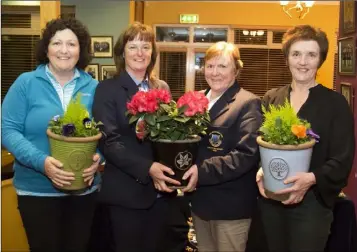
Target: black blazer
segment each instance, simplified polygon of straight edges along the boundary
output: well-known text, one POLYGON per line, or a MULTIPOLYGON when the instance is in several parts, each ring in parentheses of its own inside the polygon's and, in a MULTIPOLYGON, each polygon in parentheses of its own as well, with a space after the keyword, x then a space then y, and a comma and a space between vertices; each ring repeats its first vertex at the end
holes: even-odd
MULTIPOLYGON (((104 125, 104 136, 99 143, 99 149, 106 160, 101 189, 99 195, 99 202, 115 205, 120 205, 128 208, 139 209, 146 209, 152 206, 157 196, 152 180, 148 173, 153 161, 153 155, 150 142, 138 140, 135 133, 134 125, 129 125, 128 117, 125 114, 127 110, 126 104, 139 89, 127 72, 123 72, 118 76, 113 79, 108 79, 99 83, 95 94, 93 106, 93 116, 96 121, 101 121, 104 125)), ((168 89, 167 83, 159 81, 159 88, 163 88, 168 89)))
POLYGON ((262 122, 261 101, 257 96, 239 87, 238 82, 235 82, 219 99, 210 110, 211 124, 206 135, 203 139, 200 144, 199 156, 197 161, 199 169, 197 190, 191 195, 192 205, 192 210, 196 215, 205 220, 228 220, 250 218, 255 207, 258 194, 255 178, 259 165, 259 157, 258 146, 256 142, 256 138, 258 134, 258 130, 262 122))

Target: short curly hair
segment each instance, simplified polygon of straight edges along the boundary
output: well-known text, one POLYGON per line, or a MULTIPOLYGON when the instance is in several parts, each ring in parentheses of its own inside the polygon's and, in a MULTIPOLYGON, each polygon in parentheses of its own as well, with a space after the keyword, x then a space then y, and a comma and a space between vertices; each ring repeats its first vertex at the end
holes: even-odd
POLYGON ((50 61, 47 56, 48 48, 51 38, 55 35, 57 31, 61 31, 66 29, 70 29, 77 37, 79 42, 80 48, 80 52, 79 59, 76 65, 77 68, 81 69, 85 69, 88 65, 92 59, 93 55, 91 51, 91 37, 86 26, 85 26, 78 20, 74 18, 58 18, 52 20, 47 23, 45 28, 42 31, 42 37, 37 45, 36 52, 36 59, 39 64, 46 64, 50 61))
POLYGON ((293 44, 298 41, 306 41, 310 40, 315 41, 318 43, 320 50, 320 57, 319 68, 323 64, 326 59, 328 52, 329 46, 329 42, 326 33, 320 29, 314 27, 309 25, 298 25, 292 28, 291 28, 284 34, 283 39, 282 45, 282 50, 286 60, 288 59, 289 52, 292 45, 293 44))

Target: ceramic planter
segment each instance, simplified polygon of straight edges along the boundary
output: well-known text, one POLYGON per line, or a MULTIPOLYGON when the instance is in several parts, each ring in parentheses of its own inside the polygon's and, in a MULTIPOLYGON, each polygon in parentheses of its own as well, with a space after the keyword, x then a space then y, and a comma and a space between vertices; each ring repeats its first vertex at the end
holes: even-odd
POLYGON ((75 180, 71 182, 71 185, 65 185, 62 187, 58 187, 59 189, 64 190, 72 191, 81 190, 89 186, 84 181, 82 175, 84 169, 88 168, 92 165, 93 161, 93 156, 96 151, 97 144, 102 135, 100 132, 97 136, 87 137, 67 137, 60 135, 54 134, 47 128, 47 134, 49 138, 51 154, 51 156, 63 163, 63 170, 66 171, 73 172, 75 175, 75 180))
POLYGON ((188 183, 188 180, 182 180, 182 177, 187 170, 195 163, 197 157, 199 144, 201 137, 197 136, 198 137, 192 139, 186 140, 179 140, 175 141, 167 140, 157 140, 152 142, 153 146, 154 154, 155 161, 156 161, 170 168, 174 171, 175 175, 172 176, 167 174, 170 177, 176 180, 181 182, 181 186, 172 185, 168 184, 168 187, 174 189, 178 189, 186 187, 188 183))
POLYGON ((289 177, 293 176, 297 173, 302 172, 308 172, 309 170, 312 152, 315 141, 314 139, 310 141, 303 144, 297 145, 278 145, 269 143, 263 140, 261 136, 256 139, 259 146, 261 161, 264 174, 264 186, 268 193, 273 193, 280 190, 291 187, 294 184, 284 184, 284 180, 289 177))

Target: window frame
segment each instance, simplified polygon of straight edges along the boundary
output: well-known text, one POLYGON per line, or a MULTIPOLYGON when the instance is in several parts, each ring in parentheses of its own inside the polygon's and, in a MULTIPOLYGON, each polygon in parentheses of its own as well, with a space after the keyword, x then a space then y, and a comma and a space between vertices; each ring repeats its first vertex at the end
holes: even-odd
POLYGON ((277 49, 282 50, 282 43, 273 43, 273 32, 280 32, 285 31, 290 27, 282 26, 268 26, 260 25, 262 26, 239 25, 217 25, 185 24, 154 24, 153 27, 156 36, 156 27, 184 27, 189 28, 189 42, 162 42, 158 41, 156 42, 158 50, 157 62, 154 69, 155 73, 159 76, 160 71, 160 52, 169 51, 181 51, 185 50, 187 54, 186 59, 186 75, 185 92, 195 90, 195 53, 205 51, 215 43, 201 42, 193 42, 194 36, 194 28, 223 28, 227 29, 227 42, 234 43, 235 30, 238 29, 260 30, 262 29, 267 30, 267 45, 240 44, 236 44, 240 50, 242 48, 277 49))

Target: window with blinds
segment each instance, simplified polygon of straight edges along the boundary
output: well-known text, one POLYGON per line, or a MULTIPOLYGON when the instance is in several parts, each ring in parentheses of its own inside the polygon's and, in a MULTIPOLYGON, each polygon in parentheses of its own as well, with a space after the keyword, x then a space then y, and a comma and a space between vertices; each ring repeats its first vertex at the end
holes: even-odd
POLYGON ((204 61, 205 53, 199 52, 197 53, 195 53, 195 90, 198 91, 207 89, 209 87, 206 81, 204 74, 204 61))
POLYGON ((34 69, 36 65, 36 61, 34 51, 36 44, 40 37, 39 35, 1 35, 1 53, 2 57, 1 64, 1 68, 2 72, 1 77, 1 100, 2 102, 8 90, 12 84, 21 73, 30 71, 34 69))
MULTIPOLYGON (((290 83, 292 79, 291 74, 286 65, 282 50, 281 52, 283 34, 285 33, 284 29, 270 29, 257 27, 256 29, 240 27, 232 28, 228 26, 205 25, 199 27, 188 25, 184 27, 187 28, 189 39, 187 43, 169 41, 170 43, 161 40, 157 42, 160 49, 160 58, 158 67, 160 78, 166 81, 170 87, 174 98, 177 98, 187 90, 205 90, 208 86, 204 76, 204 61, 205 51, 213 44, 213 40, 207 40, 202 37, 212 33, 214 38, 222 37, 224 41, 233 42, 239 47, 244 66, 238 78, 241 86, 261 97, 270 89, 280 87, 290 83)), ((168 26, 167 31, 172 28, 168 25, 157 25, 158 28, 168 26)))
MULTIPOLYGON (((39 6, 2 6, 2 19, 1 26, 2 30, 1 43, 1 54, 2 58, 1 63, 1 102, 2 102, 8 90, 17 77, 22 73, 34 70, 37 64, 36 62, 35 51, 36 45, 40 38, 40 11, 39 6)), ((61 15, 64 17, 75 17, 75 6, 61 6, 61 15)))
POLYGON ((186 80, 186 64, 187 52, 164 51, 160 51, 160 68, 159 73, 160 79, 166 81, 170 88, 172 96, 176 101, 180 96, 184 94, 185 90, 186 80))
POLYGON ((234 32, 234 43, 237 44, 241 44, 260 45, 266 45, 267 43, 267 30, 261 29, 254 30, 248 29, 235 29, 234 32))
POLYGON ((252 92, 261 97, 270 89, 280 87, 285 85, 291 83, 291 74, 287 67, 285 63, 284 57, 280 49, 251 48, 241 48, 240 50, 241 58, 243 62, 244 66, 240 73, 239 78, 239 82, 241 86, 247 90, 252 92))
POLYGON ((281 31, 257 30, 256 31, 252 30, 236 29, 234 33, 235 37, 234 41, 240 48, 241 59, 243 62, 244 67, 241 71, 238 79, 241 86, 247 90, 261 97, 270 89, 281 87, 292 82, 291 74, 286 65, 283 53, 278 45, 281 44, 283 32, 281 31), (259 31, 260 37, 261 38, 257 39, 259 31), (267 35, 271 32, 271 36, 267 35))
POLYGON ((31 28, 31 14, 29 13, 22 14, 20 13, 8 14, 4 13, 1 17, 2 19, 2 28, 31 28))

